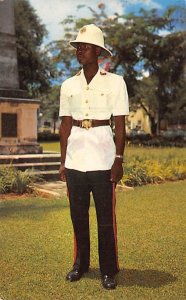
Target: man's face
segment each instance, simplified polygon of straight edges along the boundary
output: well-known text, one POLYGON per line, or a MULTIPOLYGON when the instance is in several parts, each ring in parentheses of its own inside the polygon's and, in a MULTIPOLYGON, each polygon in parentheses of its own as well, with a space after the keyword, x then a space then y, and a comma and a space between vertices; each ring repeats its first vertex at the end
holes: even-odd
POLYGON ((76 54, 78 60, 80 64, 84 65, 88 64, 97 63, 98 57, 100 50, 100 48, 94 45, 86 43, 77 43, 76 54))

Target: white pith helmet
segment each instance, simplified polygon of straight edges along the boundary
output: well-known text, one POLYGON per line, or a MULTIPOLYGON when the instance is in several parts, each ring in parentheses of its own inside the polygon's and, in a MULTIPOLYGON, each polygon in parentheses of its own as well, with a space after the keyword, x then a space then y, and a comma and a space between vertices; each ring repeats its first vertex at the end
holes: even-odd
POLYGON ((77 43, 87 43, 92 44, 98 46, 102 48, 101 55, 108 56, 112 56, 112 54, 104 45, 104 40, 103 33, 100 28, 93 24, 89 24, 84 26, 80 29, 78 34, 75 40, 71 41, 70 40, 70 45, 74 47, 75 48, 77 48, 77 43))

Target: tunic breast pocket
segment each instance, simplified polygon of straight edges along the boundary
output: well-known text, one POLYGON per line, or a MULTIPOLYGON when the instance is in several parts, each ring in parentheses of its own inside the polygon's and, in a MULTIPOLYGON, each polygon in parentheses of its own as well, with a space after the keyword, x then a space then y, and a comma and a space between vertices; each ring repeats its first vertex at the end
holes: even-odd
POLYGON ((73 112, 77 112, 79 109, 81 105, 81 93, 72 93, 70 94, 69 94, 68 98, 71 111, 73 112))
POLYGON ((110 110, 110 96, 111 92, 107 91, 93 91, 91 97, 91 105, 92 109, 96 112, 108 112, 106 111, 110 110))

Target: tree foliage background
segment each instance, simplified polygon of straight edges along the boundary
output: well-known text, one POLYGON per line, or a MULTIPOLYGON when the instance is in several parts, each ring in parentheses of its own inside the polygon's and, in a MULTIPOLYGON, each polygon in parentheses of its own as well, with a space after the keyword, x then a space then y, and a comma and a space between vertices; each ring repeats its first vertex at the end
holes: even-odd
POLYGON ((50 89, 51 83, 50 79, 54 77, 55 69, 49 56, 47 51, 43 45, 43 39, 47 36, 47 32, 45 26, 41 22, 34 9, 30 4, 28 0, 14 0, 15 18, 15 26, 17 46, 17 53, 18 59, 19 73, 20 87, 28 91, 30 96, 37 97, 41 94, 46 92, 50 89))

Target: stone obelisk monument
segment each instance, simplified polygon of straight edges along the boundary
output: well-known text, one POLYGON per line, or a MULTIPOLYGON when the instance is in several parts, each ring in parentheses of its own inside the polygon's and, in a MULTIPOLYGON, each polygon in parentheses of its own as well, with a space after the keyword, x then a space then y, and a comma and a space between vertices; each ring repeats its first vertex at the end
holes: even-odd
POLYGON ((19 83, 18 68, 16 43, 14 15, 14 0, 0 0, 0 154, 18 154, 41 153, 42 149, 37 142, 37 111, 39 107, 39 101, 34 99, 28 99, 27 92, 19 89, 19 83))
POLYGON ((0 47, 0 66, 1 70, 0 81, 0 87, 6 88, 19 89, 18 70, 17 60, 16 41, 15 37, 14 18, 14 10, 11 1, 4 0, 0 0, 0 42, 1 40, 0 47))

